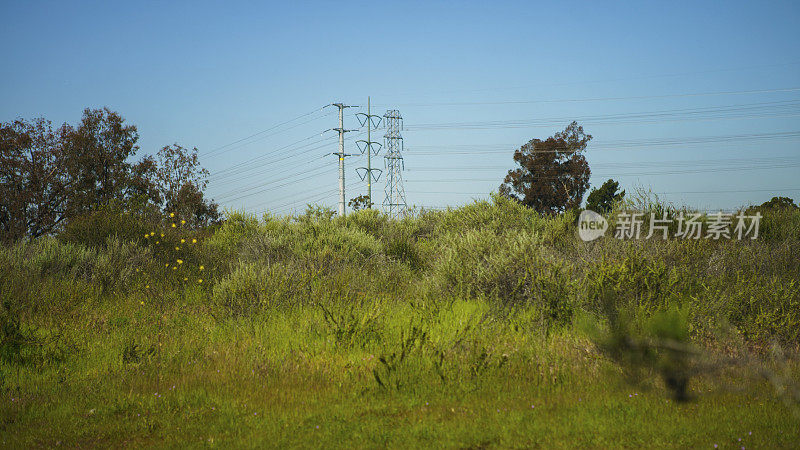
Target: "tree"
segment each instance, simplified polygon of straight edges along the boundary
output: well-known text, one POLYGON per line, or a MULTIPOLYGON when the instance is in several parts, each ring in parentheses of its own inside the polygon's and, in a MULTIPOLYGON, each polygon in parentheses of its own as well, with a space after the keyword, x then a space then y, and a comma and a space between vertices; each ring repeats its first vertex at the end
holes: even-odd
POLYGON ((218 205, 203 198, 208 172, 200 167, 196 149, 189 151, 178 145, 164 147, 155 157, 147 156, 136 162, 130 161, 139 149, 136 126, 126 124, 121 114, 105 109, 85 109, 81 121, 76 127, 65 124, 55 131, 50 122, 42 118, 28 121, 21 119, 8 123, 0 123, 0 241, 11 241, 26 237, 35 237, 60 231, 66 223, 77 217, 96 213, 102 215, 109 205, 121 210, 154 213, 161 209, 179 214, 194 226, 202 226, 219 219, 218 205))
POLYGON ((203 192, 207 186, 208 171, 200 166, 197 147, 190 150, 176 144, 159 149, 156 161, 147 161, 154 166, 154 183, 160 195, 159 201, 165 212, 175 213, 186 220, 192 226, 204 226, 219 220, 220 216, 217 204, 204 198, 203 192))
POLYGON ((619 188, 619 183, 610 178, 599 188, 593 188, 587 198, 586 208, 595 212, 604 213, 611 211, 613 204, 622 200, 625 195, 625 191, 618 192, 619 188))
POLYGON ((71 180, 66 176, 64 169, 66 159, 61 144, 65 130, 53 130, 51 123, 40 117, 30 122, 20 119, 13 122, 0 124, 0 240, 7 242, 27 236, 35 237, 52 232, 66 219, 68 212, 68 194, 72 188, 71 180))
POLYGON ((371 209, 374 205, 370 200, 370 198, 366 195, 363 194, 354 198, 349 201, 348 205, 352 210, 356 211, 362 209, 371 209))
POLYGON ((80 123, 75 129, 65 124, 62 129, 64 160, 66 172, 71 184, 68 215, 72 216, 97 209, 113 200, 124 203, 143 194, 154 194, 153 186, 148 185, 145 173, 136 174, 143 171, 141 167, 136 168, 127 160, 139 151, 137 127, 130 125, 126 125, 123 116, 108 109, 92 109, 86 108, 80 123))
POLYGON ((773 197, 771 200, 762 204, 761 207, 766 208, 783 208, 790 209, 799 208, 794 203, 793 199, 786 197, 773 197))
POLYGON ((500 194, 515 199, 525 205, 543 214, 554 214, 580 206, 585 192, 588 188, 591 172, 583 153, 592 136, 585 134, 582 127, 573 121, 566 129, 545 140, 533 139, 514 152, 514 160, 520 167, 509 171, 500 188, 500 194))

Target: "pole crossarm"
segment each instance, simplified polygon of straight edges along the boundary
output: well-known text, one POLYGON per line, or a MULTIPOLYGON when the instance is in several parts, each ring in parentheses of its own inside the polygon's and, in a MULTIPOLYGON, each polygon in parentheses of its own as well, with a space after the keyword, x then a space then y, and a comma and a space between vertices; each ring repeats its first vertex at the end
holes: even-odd
POLYGON ((338 132, 339 142, 339 151, 331 154, 338 156, 339 168, 339 206, 338 211, 340 216, 346 216, 345 178, 345 172, 344 163, 345 157, 352 155, 346 154, 344 148, 344 135, 346 132, 357 131, 353 130, 345 129, 344 124, 343 112, 345 108, 358 107, 354 105, 346 105, 342 103, 332 103, 326 106, 334 106, 338 108, 339 126, 329 130, 338 132))

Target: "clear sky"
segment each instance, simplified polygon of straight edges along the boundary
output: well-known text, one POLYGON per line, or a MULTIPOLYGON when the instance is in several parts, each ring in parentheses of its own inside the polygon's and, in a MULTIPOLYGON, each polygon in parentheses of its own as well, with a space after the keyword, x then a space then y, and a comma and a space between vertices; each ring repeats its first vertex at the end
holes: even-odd
MULTIPOLYGON (((800 196, 800 2, 774 2, 413 2, 36 2, 1 2, 0 40, 4 45, 0 76, 0 121, 43 116, 57 124, 78 121, 84 108, 110 107, 139 128, 141 155, 173 143, 200 149, 201 161, 213 174, 208 193, 226 207, 282 213, 302 210, 308 201, 337 206, 336 133, 320 133, 338 125, 334 108, 319 109, 332 101, 363 106, 371 95, 373 115, 398 108, 404 117, 405 182, 408 204, 433 207, 462 204, 497 189, 506 171, 513 167, 512 151, 532 138, 546 138, 577 119, 593 137, 587 152, 594 187, 613 176, 629 191, 636 186, 651 189, 675 204, 714 209, 764 202, 774 195, 800 196)), ((347 199, 366 192, 354 169, 367 163, 365 156, 347 157, 347 199)), ((359 128, 353 115, 364 108, 351 108, 345 118, 345 128, 359 128)), ((364 136, 355 131, 348 134, 347 153, 359 153, 352 142, 364 136)), ((374 186, 374 202, 383 203, 383 177, 374 186)), ((383 169, 382 154, 372 162, 383 169)))

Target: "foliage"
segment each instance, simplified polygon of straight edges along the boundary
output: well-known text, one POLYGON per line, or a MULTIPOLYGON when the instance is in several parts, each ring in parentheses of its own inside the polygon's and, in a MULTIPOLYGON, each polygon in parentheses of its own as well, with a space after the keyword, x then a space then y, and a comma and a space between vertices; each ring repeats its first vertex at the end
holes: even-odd
POLYGON ((582 126, 573 121, 564 130, 545 140, 533 139, 514 152, 514 161, 520 167, 509 171, 499 190, 500 194, 517 200, 540 213, 547 214, 561 213, 566 210, 578 208, 588 187, 591 171, 583 153, 592 136, 584 133, 582 126))
POLYGON ((59 233, 58 238, 66 242, 82 244, 92 247, 102 247, 112 238, 122 241, 142 242, 144 235, 160 225, 160 214, 154 208, 146 207, 136 210, 132 208, 125 208, 117 202, 113 201, 108 204, 104 205, 93 211, 82 214, 73 218, 65 225, 63 230, 59 233))
MULTIPOLYGON (((589 447, 627 446, 694 447, 745 443, 751 446, 789 447, 797 441, 800 317, 798 209, 764 210, 764 238, 751 241, 673 240, 578 240, 572 213, 546 217, 510 198, 495 196, 460 207, 393 220, 373 209, 338 218, 328 208, 312 207, 299 217, 252 216, 230 211, 222 224, 197 230, 180 223, 181 217, 136 215, 124 209, 100 208, 83 223, 76 221, 57 239, 44 237, 0 247, 0 427, 3 444, 12 447, 51 446, 314 446, 323 441, 352 446, 557 447, 565 444, 589 447)), ((631 197, 653 212, 672 208, 647 195, 631 197)))
POLYGON ((366 194, 363 194, 353 198, 348 202, 348 206, 354 211, 357 211, 363 209, 370 209, 375 205, 366 194))
POLYGON ((615 204, 621 202, 625 195, 625 191, 619 191, 619 183, 610 178, 599 188, 593 188, 587 198, 586 209, 603 214, 610 212, 615 204))
POLYGON ((770 201, 766 202, 761 205, 762 208, 799 208, 794 203, 793 199, 786 197, 773 197, 770 201))
POLYGON ((201 227, 217 222, 220 217, 217 204, 212 201, 206 201, 203 194, 208 182, 208 171, 200 166, 197 147, 190 150, 184 148, 176 144, 161 148, 157 153, 153 180, 163 200, 163 209, 184 218, 193 227, 201 227))
POLYGON ((215 203, 204 199, 207 172, 200 168, 196 149, 189 151, 177 145, 165 147, 158 153, 158 160, 148 155, 137 162, 130 162, 139 149, 137 127, 127 124, 121 115, 108 109, 87 109, 76 127, 66 124, 55 130, 50 122, 42 118, 27 121, 22 119, 7 123, 0 123, 0 241, 8 242, 58 233, 71 220, 92 215, 112 205, 127 212, 156 208, 179 213, 194 226, 207 225, 220 217, 215 203))
POLYGON ((54 231, 65 218, 68 210, 67 193, 71 187, 69 182, 62 173, 66 157, 64 149, 59 144, 69 132, 68 128, 54 131, 50 122, 40 118, 29 122, 20 119, 13 122, 0 124, 0 241, 11 242, 24 236, 36 237, 54 231))

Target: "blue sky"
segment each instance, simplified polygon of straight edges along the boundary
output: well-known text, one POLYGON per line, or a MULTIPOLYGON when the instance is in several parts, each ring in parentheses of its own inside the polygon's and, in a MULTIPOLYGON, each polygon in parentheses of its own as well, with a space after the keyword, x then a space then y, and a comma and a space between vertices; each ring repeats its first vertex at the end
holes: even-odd
MULTIPOLYGON (((201 162, 213 173, 208 193, 226 207, 280 213, 302 210, 308 201, 336 207, 337 169, 335 133, 320 133, 339 124, 332 108, 319 109, 332 101, 364 106, 370 95, 374 114, 397 108, 404 115, 405 182, 408 204, 433 207, 461 204, 495 191, 512 163, 513 150, 531 139, 549 137, 575 119, 594 137, 587 151, 595 186, 613 176, 629 191, 640 185, 675 203, 710 209, 764 202, 774 195, 800 198, 800 57, 799 6, 797 2, 640 2, 605 4, 611 2, 168 2, 4 2, 0 8, 0 39, 6 43, 0 73, 0 121, 43 116, 57 124, 78 122, 83 108, 109 106, 139 128, 141 155, 173 143, 200 149, 201 162)), ((354 169, 366 163, 364 156, 347 158, 347 199, 366 192, 354 169)), ((347 111, 345 128, 358 128, 354 108, 347 111)), ((383 178, 374 185, 374 202, 382 203, 383 178)), ((352 141, 364 137, 355 132, 348 135, 347 152, 358 153, 352 141)), ((382 156, 373 165, 383 168, 382 156)))

